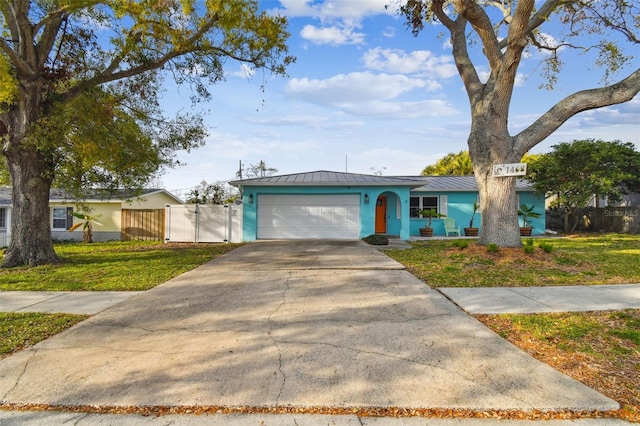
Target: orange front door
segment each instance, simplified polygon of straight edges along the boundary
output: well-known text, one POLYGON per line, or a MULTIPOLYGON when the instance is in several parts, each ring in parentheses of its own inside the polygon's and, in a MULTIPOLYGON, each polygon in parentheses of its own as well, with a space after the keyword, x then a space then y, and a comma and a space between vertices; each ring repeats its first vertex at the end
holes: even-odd
POLYGON ((378 197, 376 202, 375 221, 375 233, 381 233, 383 234, 387 232, 387 224, 386 220, 387 214, 387 197, 383 196, 378 197))

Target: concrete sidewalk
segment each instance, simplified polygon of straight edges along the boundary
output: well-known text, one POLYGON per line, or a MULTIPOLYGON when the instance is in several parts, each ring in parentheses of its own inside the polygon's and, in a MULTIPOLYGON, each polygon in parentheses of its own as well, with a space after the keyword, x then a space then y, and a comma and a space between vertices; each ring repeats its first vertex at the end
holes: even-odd
POLYGON ((353 415, 284 414, 207 414, 199 415, 177 414, 158 416, 56 412, 0 412, 0 425, 5 426, 27 426, 60 425, 89 426, 97 425, 120 426, 279 426, 317 426, 321 425, 344 426, 629 426, 630 422, 617 419, 588 419, 535 421, 531 420, 512 420, 449 418, 442 419, 436 418, 407 417, 403 418, 381 417, 365 417, 353 415))
POLYGON ((640 284, 617 285, 575 286, 517 287, 471 288, 439 288, 437 289, 469 314, 536 313, 611 310, 634 309, 640 309, 640 284))
MULTIPOLYGON (((640 284, 624 284, 622 285, 534 287, 453 288, 437 288, 440 292, 466 312, 470 314, 533 313, 635 309, 640 309, 640 284)), ((2 291, 0 295, 0 312, 21 312, 66 313, 94 315, 143 292, 56 292, 2 291)))
POLYGON ((50 291, 0 291, 0 312, 30 312, 80 314, 93 315, 143 292, 89 291, 62 291, 58 292, 50 291))
MULTIPOLYGON (((177 406, 270 407, 386 407, 524 411, 605 410, 617 409, 619 404, 527 355, 491 331, 379 251, 360 242, 290 241, 247 244, 220 258, 143 293, 137 294, 53 337, 0 361, 0 401, 6 404, 48 404, 56 406, 151 407, 177 406)), ((345 424, 370 424, 357 417, 347 417, 345 424)), ((303 416, 298 424, 315 424, 315 417, 303 416)))

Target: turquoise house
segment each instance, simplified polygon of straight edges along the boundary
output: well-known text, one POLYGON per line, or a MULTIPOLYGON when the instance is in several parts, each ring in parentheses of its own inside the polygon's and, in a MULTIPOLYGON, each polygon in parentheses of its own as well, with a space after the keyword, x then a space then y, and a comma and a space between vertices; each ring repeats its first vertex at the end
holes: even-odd
MULTIPOLYGON (((471 216, 474 202, 477 198, 477 188, 474 176, 383 176, 324 171, 311 172, 232 181, 231 184, 239 188, 243 195, 243 241, 253 241, 259 239, 359 239, 375 233, 399 236, 403 241, 420 235, 419 228, 425 227, 425 219, 419 216, 418 211, 425 208, 433 208, 455 221, 455 226, 467 227, 471 216)), ((535 194, 530 184, 525 180, 517 180, 518 202, 539 206, 536 211, 544 212, 544 199, 535 194)), ((434 236, 445 236, 443 219, 433 219, 434 236)), ((541 218, 534 220, 534 234, 544 233, 544 214, 541 218)), ((473 225, 480 227, 480 218, 477 214, 473 225)))

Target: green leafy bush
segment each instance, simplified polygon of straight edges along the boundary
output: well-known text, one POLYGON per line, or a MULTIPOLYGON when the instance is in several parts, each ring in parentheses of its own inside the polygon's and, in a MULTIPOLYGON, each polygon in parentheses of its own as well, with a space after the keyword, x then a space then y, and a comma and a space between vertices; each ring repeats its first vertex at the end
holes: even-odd
POLYGON ((554 247, 552 243, 546 242, 541 242, 539 245, 540 248, 546 253, 551 253, 554 249, 554 247))
POLYGON ((535 248, 533 245, 525 245, 523 248, 525 253, 528 254, 532 254, 534 252, 535 248))
POLYGON ((489 243, 488 245, 487 243, 487 251, 491 253, 497 253, 499 250, 499 248, 497 244, 493 243, 489 243))
POLYGON ((464 249, 468 247, 469 246, 469 242, 466 240, 457 240, 453 242, 453 246, 454 246, 460 249, 464 249))

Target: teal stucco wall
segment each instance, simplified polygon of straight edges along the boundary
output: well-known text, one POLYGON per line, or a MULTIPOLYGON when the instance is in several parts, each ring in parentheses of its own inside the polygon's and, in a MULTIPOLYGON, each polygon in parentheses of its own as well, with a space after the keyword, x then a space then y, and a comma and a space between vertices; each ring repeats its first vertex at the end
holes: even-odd
MULTIPOLYGON (((261 194, 300 194, 304 195, 317 194, 358 194, 361 200, 360 209, 360 239, 375 233, 376 200, 382 195, 387 197, 387 234, 399 236, 402 240, 407 240, 412 236, 420 236, 419 229, 425 226, 425 219, 409 218, 409 202, 410 196, 438 196, 440 200, 440 210, 443 211, 443 203, 446 197, 446 216, 455 220, 456 226, 460 226, 462 236, 465 228, 469 225, 473 209, 473 203, 477 198, 477 192, 410 192, 409 187, 371 186, 244 186, 243 227, 243 241, 253 241, 257 239, 257 211, 260 207, 259 202, 261 194), (365 203, 365 195, 368 195, 369 203, 365 203), (253 203, 247 202, 251 198, 253 203)), ((536 205, 535 211, 541 213, 541 217, 537 219, 532 219, 534 228, 532 234, 537 235, 543 234, 545 229, 544 198, 532 192, 518 192, 519 204, 536 205)), ((435 236, 445 236, 442 219, 433 219, 432 224, 435 236)), ((477 212, 474 219, 474 226, 481 228, 481 214, 477 212)))
POLYGON ((291 186, 287 187, 277 186, 243 186, 243 241, 253 241, 257 239, 257 212, 259 208, 260 195, 267 194, 281 195, 286 194, 299 194, 303 195, 320 194, 330 195, 335 194, 358 194, 361 200, 360 209, 360 239, 375 233, 375 221, 376 201, 381 194, 387 196, 387 234, 396 235, 405 240, 409 239, 409 187, 369 186, 291 186), (365 195, 368 195, 369 203, 365 203, 365 195), (249 199, 253 199, 253 203, 248 203, 249 199))
MULTIPOLYGON (((436 196, 440 197, 440 211, 443 210, 443 196, 446 197, 446 216, 455 220, 456 226, 460 226, 462 235, 464 235, 464 228, 469 226, 473 210, 473 204, 477 197, 477 192, 417 192, 413 191, 410 196, 436 196)), ((540 218, 531 220, 533 226, 532 235, 539 235, 544 234, 545 228, 545 201, 543 197, 531 192, 518 192, 519 204, 535 205, 535 211, 541 214, 540 218)), ((420 235, 419 228, 424 227, 426 220, 419 218, 410 218, 410 236, 416 236, 420 235)), ((434 230, 434 236, 445 236, 443 221, 440 219, 433 219, 432 226, 434 230)), ((473 223, 474 227, 481 228, 481 215, 478 210, 475 215, 473 223)), ((522 224, 521 218, 519 223, 522 224)))

